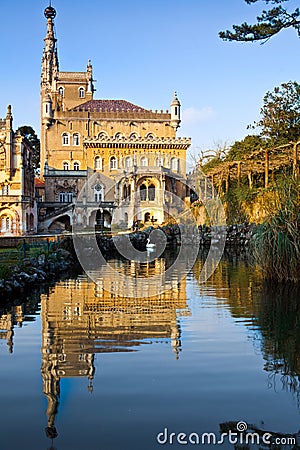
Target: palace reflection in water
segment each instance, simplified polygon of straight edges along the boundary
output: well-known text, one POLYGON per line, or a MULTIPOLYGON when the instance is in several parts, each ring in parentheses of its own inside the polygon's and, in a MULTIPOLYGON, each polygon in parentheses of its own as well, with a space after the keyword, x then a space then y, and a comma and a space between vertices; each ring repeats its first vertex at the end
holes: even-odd
MULTIPOLYGON (((48 401, 48 426, 46 430, 48 437, 56 437, 55 419, 58 409, 60 390, 60 379, 71 377, 86 377, 88 381, 88 391, 93 392, 93 380, 95 371, 94 362, 94 355, 98 353, 117 352, 130 352, 135 351, 142 345, 160 342, 168 342, 177 360, 181 349, 179 317, 191 315, 186 300, 186 283, 173 276, 172 283, 172 288, 157 296, 144 298, 127 298, 122 296, 122 285, 118 296, 113 270, 110 279, 112 293, 104 289, 100 278, 96 285, 85 276, 80 276, 75 280, 70 280, 59 283, 46 295, 41 295, 42 337, 42 367, 43 391, 48 401)), ((136 264, 134 268, 132 262, 123 262, 120 267, 120 261, 115 261, 116 265, 126 273, 135 276, 137 271, 146 278, 161 273, 165 270, 165 259, 161 259, 146 263, 136 264)), ((105 279, 106 287, 109 280, 105 279)))
MULTIPOLYGON (((118 359, 111 373, 117 368, 116 381, 120 384, 121 377, 130 375, 139 386, 141 404, 147 401, 147 389, 157 387, 151 394, 173 401, 179 398, 180 408, 176 409, 171 402, 175 418, 184 407, 188 425, 199 413, 199 403, 209 391, 209 401, 223 409, 220 421, 216 407, 212 416, 217 424, 242 418, 234 405, 236 397, 253 383, 247 407, 253 403, 254 415, 272 415, 279 394, 284 392, 299 408, 300 344, 300 289, 264 286, 258 272, 241 259, 224 259, 210 279, 204 284, 197 283, 204 262, 200 257, 190 274, 182 280, 174 274, 168 282, 171 289, 158 296, 149 298, 128 298, 123 296, 122 285, 115 282, 113 270, 109 279, 113 293, 107 292, 101 283, 95 284, 83 275, 60 282, 46 292, 23 304, 16 302, 0 312, 0 343, 6 354, 13 353, 4 363, 20 356, 19 345, 23 335, 36 321, 39 325, 39 300, 41 304, 40 317, 42 337, 42 364, 37 354, 37 369, 41 368, 42 387, 34 387, 37 396, 43 393, 47 401, 47 422, 43 416, 44 404, 37 412, 41 417, 40 430, 45 440, 44 427, 48 437, 53 438, 60 434, 60 444, 70 437, 66 429, 70 412, 57 418, 57 413, 65 411, 67 407, 62 395, 67 386, 62 380, 81 379, 95 399, 91 411, 88 392, 77 394, 86 404, 85 414, 103 414, 105 397, 101 396, 101 384, 115 388, 114 381, 107 381, 107 375, 100 374, 99 367, 109 367, 115 352, 127 357, 118 359), (260 391, 249 374, 249 354, 236 353, 236 337, 243 340, 243 333, 235 330, 247 330, 246 339, 259 359, 257 372, 253 369, 254 379, 264 372, 260 391), (160 381, 156 386, 145 371, 141 377, 130 368, 131 363, 139 372, 142 361, 148 361, 160 381), (267 403, 256 408, 256 403, 261 395, 270 401, 269 391, 274 392, 272 409, 267 403), (241 373, 234 386, 231 379, 236 373, 241 373), (222 366, 224 352, 230 360, 222 366), (165 372, 168 384, 161 384, 165 372), (211 321, 221 324, 213 329, 211 321), (219 385, 222 389, 222 402, 219 396, 219 385), (225 337, 230 323, 230 336, 225 337), (139 358, 146 351, 147 359, 139 358), (123 368, 128 360, 128 365, 124 373, 123 368), (167 361, 165 351, 171 356, 167 361), (103 355, 99 362, 96 355, 103 355), (93 383, 98 389, 93 392, 93 383)), ((165 270, 169 263, 167 257, 139 264, 123 261, 112 261, 112 266, 122 273, 148 277, 165 270)), ((13 403, 21 409, 21 398, 14 397, 15 388, 22 379, 22 371, 10 372, 10 382, 6 381, 13 403)), ((106 394, 112 410, 118 409, 120 386, 115 396, 110 392, 106 394)), ((163 414, 169 414, 166 401, 159 404, 163 414)), ((270 422, 269 429, 280 431, 280 427, 270 422)), ((127 428, 129 418, 123 414, 122 419, 127 428)), ((198 420, 204 422, 210 408, 198 420)), ((36 342, 40 337, 40 329, 36 327, 36 342)), ((108 427, 111 419, 102 417, 108 427)), ((125 395, 135 395, 130 388, 125 395)), ((285 419, 279 409, 277 415, 285 419)), ((296 410, 294 423, 298 421, 296 410)))

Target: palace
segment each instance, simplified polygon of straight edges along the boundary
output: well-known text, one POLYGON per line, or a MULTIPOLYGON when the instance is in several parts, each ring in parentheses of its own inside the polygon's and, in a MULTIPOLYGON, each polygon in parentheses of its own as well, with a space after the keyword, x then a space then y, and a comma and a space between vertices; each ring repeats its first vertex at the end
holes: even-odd
POLYGON ((0 236, 19 236, 37 232, 37 211, 34 188, 34 171, 32 163, 32 149, 30 144, 25 137, 20 134, 13 131, 13 119, 11 111, 11 107, 9 104, 5 120, 0 119, 0 236))
POLYGON ((50 5, 45 11, 47 22, 47 30, 42 61, 41 86, 41 174, 45 184, 44 201, 39 204, 40 230, 45 232, 61 230, 72 226, 74 221, 84 228, 92 228, 96 225, 109 228, 114 224, 120 227, 129 228, 133 222, 152 223, 162 223, 167 220, 168 216, 177 215, 180 209, 176 200, 184 201, 187 196, 185 181, 186 177, 186 151, 190 145, 190 138, 176 138, 176 132, 180 124, 180 103, 175 92, 170 112, 148 110, 124 100, 94 100, 93 68, 89 60, 85 72, 60 72, 54 28, 55 9, 50 5), (77 215, 73 220, 75 204, 77 215))

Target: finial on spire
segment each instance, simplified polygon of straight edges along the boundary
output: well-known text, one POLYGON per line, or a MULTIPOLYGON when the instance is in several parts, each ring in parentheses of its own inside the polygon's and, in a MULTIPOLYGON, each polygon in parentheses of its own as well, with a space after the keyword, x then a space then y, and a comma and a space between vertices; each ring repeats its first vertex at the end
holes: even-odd
POLYGON ((51 0, 50 0, 50 4, 44 11, 44 16, 48 19, 54 19, 56 16, 56 10, 52 7, 51 2, 51 0))
POLYGON ((174 95, 171 105, 180 105, 180 103, 177 96, 177 92, 175 90, 174 95))

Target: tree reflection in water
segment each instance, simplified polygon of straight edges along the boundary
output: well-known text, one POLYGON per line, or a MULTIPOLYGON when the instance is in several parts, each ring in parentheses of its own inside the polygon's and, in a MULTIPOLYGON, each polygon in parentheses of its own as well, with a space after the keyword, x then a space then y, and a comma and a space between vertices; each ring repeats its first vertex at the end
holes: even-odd
POLYGON ((259 300, 259 308, 257 318, 262 337, 262 350, 265 361, 264 369, 269 373, 269 386, 276 390, 278 379, 281 383, 281 387, 287 391, 289 391, 296 397, 298 406, 300 406, 300 385, 299 381, 300 369, 300 330, 299 326, 300 320, 300 286, 290 285, 278 286, 263 285, 259 300))
MULTIPOLYGON (((300 285, 271 285, 263 282, 257 269, 248 264, 247 259, 236 258, 233 254, 232 257, 222 260, 212 277, 204 284, 199 285, 201 297, 207 297, 216 298, 220 308, 227 307, 231 315, 237 322, 242 323, 248 328, 250 337, 263 355, 265 361, 264 370, 268 372, 268 387, 277 390, 279 381, 280 387, 290 392, 296 397, 298 406, 300 407, 300 315, 300 285)), ((200 257, 193 268, 194 278, 199 279, 204 260, 200 257)))

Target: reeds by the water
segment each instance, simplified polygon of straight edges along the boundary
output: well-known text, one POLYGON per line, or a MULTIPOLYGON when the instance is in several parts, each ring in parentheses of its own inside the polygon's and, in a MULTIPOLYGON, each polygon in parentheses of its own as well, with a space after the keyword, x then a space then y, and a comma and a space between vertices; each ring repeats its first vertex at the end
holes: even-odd
POLYGON ((261 268, 265 279, 281 282, 300 282, 300 214, 299 195, 300 179, 290 176, 285 176, 275 186, 268 202, 265 206, 268 213, 268 217, 266 221, 258 227, 253 244, 253 253, 256 261, 261 268))

